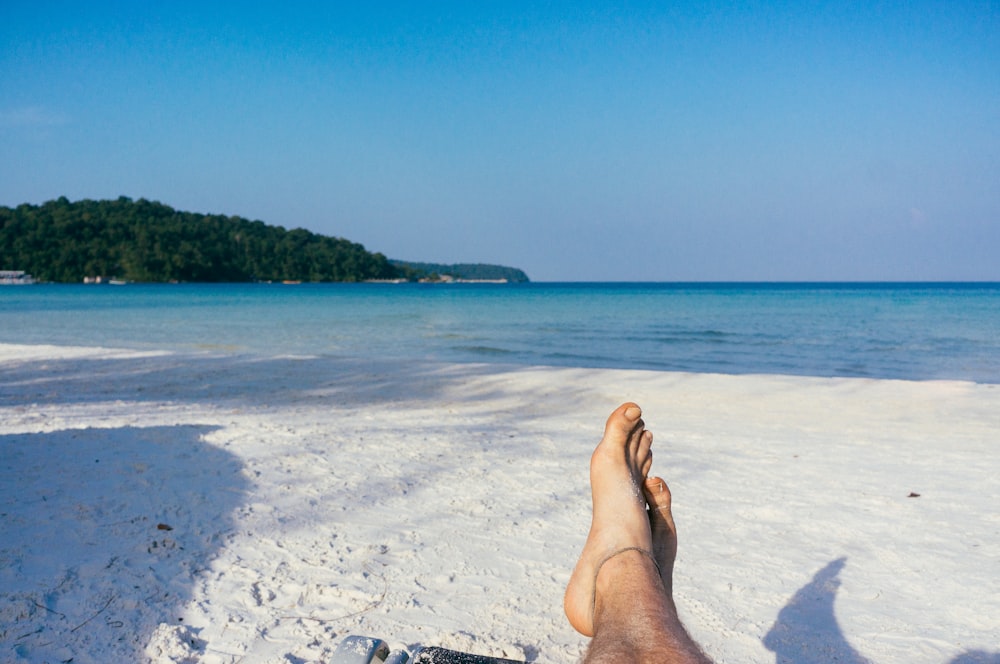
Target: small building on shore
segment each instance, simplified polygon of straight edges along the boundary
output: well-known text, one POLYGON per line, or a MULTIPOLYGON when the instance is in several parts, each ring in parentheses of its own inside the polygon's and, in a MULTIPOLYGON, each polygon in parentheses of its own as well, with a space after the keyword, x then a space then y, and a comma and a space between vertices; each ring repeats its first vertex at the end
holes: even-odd
POLYGON ((16 270, 0 270, 0 285, 28 285, 36 283, 33 277, 24 271, 16 270))

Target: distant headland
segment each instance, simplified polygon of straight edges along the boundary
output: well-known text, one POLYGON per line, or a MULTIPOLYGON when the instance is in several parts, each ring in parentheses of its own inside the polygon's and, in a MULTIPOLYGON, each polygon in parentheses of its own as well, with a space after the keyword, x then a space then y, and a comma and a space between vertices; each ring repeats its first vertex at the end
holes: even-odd
POLYGON ((394 260, 390 260, 391 264, 410 279, 426 282, 447 282, 451 281, 462 282, 525 283, 529 281, 528 276, 521 270, 517 268, 486 264, 442 264, 394 260))
POLYGON ((179 211, 161 203, 121 197, 115 200, 83 200, 72 202, 63 197, 40 205, 23 204, 13 208, 0 206, 0 269, 28 272, 39 282, 248 282, 252 281, 307 282, 421 281, 428 282, 528 282, 527 274, 517 268, 479 264, 439 264, 392 260, 345 239, 321 235, 300 228, 291 230, 235 216, 211 215, 179 211))

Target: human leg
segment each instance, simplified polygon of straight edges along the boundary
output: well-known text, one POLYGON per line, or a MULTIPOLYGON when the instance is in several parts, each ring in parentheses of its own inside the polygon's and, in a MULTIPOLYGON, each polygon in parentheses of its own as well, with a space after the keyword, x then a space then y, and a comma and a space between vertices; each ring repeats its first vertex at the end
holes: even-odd
POLYGON ((574 569, 564 597, 564 610, 572 626, 586 636, 594 636, 595 582, 602 564, 620 550, 632 547, 641 548, 650 553, 651 542, 650 525, 641 486, 651 463, 652 433, 645 431, 640 409, 635 403, 624 403, 609 416, 602 439, 591 456, 590 469, 593 508, 591 527, 581 555, 574 569))
POLYGON ((608 419, 604 435, 591 460, 591 481, 594 509, 590 533, 567 589, 564 607, 572 625, 583 634, 593 637, 585 662, 592 664, 623 661, 696 664, 709 662, 687 633, 678 617, 672 597, 672 572, 677 543, 676 531, 670 510, 670 493, 664 481, 658 478, 647 478, 652 459, 652 434, 645 430, 638 405, 627 403, 615 410, 608 419))
POLYGON ((643 491, 648 508, 653 554, 658 565, 665 594, 672 600, 672 574, 677 552, 677 533, 671 510, 671 493, 665 481, 658 477, 651 477, 644 480, 643 491))

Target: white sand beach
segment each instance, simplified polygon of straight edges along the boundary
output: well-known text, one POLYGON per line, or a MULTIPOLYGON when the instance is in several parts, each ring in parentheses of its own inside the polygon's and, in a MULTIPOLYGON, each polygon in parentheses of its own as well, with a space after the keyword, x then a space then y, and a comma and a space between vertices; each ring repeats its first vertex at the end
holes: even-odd
POLYGON ((362 361, 323 358, 169 354, 4 345, 0 347, 0 662, 324 662, 348 634, 371 635, 402 646, 435 645, 553 664, 578 662, 588 640, 574 632, 562 614, 562 595, 589 526, 588 460, 609 412, 624 400, 637 400, 655 437, 653 471, 670 482, 680 537, 674 593, 693 638, 718 662, 945 664, 1000 662, 1000 386, 957 382, 923 382, 362 361))

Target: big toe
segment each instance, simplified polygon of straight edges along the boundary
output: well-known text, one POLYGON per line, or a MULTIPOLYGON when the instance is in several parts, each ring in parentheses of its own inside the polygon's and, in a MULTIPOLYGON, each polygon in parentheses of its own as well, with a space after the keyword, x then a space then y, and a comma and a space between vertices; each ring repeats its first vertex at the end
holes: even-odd
POLYGON ((642 410, 638 405, 632 402, 626 402, 613 411, 607 420, 605 428, 605 439, 616 440, 624 442, 637 427, 641 425, 641 420, 642 410))

